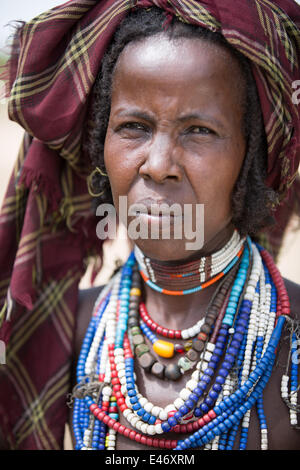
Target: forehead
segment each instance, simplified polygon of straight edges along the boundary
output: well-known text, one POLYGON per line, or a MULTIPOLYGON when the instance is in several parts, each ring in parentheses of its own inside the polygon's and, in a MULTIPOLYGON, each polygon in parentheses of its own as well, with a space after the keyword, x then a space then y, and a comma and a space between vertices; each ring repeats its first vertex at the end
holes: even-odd
POLYGON ((171 39, 165 34, 158 35, 135 42, 129 43, 122 52, 117 62, 114 74, 112 92, 112 101, 119 99, 126 96, 131 100, 140 100, 158 97, 159 101, 166 101, 175 97, 181 103, 177 106, 187 103, 191 103, 197 100, 202 104, 218 107, 223 110, 231 107, 231 111, 238 110, 241 100, 241 74, 239 66, 236 61, 225 48, 199 38, 181 38, 171 39))
POLYGON ((191 37, 178 37, 174 38, 169 36, 165 33, 159 33, 149 37, 130 42, 124 49, 119 58, 118 63, 124 65, 128 60, 133 59, 137 60, 141 66, 149 67, 153 67, 159 64, 161 65, 170 61, 176 61, 185 68, 195 67, 200 57, 206 56, 209 60, 220 66, 225 64, 232 65, 233 59, 229 51, 220 45, 203 38, 191 37))

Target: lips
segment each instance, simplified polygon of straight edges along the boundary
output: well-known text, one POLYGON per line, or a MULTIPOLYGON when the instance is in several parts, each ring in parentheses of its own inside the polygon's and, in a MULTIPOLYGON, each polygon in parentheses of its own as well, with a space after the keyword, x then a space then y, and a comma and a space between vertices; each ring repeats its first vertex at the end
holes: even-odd
POLYGON ((137 215, 144 215, 148 216, 152 218, 170 217, 174 218, 178 217, 182 218, 182 209, 181 204, 172 202, 167 199, 163 199, 157 200, 150 198, 146 198, 135 203, 131 206, 137 215))

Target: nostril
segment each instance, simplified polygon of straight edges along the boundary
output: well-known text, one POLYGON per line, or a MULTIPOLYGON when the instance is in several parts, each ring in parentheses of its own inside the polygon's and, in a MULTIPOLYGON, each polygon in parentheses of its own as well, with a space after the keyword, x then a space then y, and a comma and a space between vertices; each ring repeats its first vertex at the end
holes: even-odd
POLYGON ((160 145, 158 149, 153 145, 144 159, 139 169, 139 174, 146 180, 152 180, 158 183, 169 181, 176 182, 180 180, 182 171, 177 162, 175 157, 174 150, 170 148, 170 144, 164 151, 160 145))
POLYGON ((180 178, 178 176, 174 175, 170 175, 166 178, 170 179, 177 180, 180 178))

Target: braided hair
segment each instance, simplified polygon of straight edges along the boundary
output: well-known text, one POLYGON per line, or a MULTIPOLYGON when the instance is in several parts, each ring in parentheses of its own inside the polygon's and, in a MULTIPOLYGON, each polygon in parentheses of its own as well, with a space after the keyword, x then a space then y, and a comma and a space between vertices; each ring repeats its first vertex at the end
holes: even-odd
MULTIPOLYGON (((276 200, 276 192, 264 185, 267 171, 267 144, 260 103, 249 60, 230 45, 222 34, 194 25, 184 23, 177 18, 173 18, 168 27, 164 28, 166 21, 166 15, 163 10, 154 7, 148 10, 138 9, 130 13, 120 25, 102 61, 102 66, 91 93, 88 122, 83 142, 83 151, 87 153, 94 168, 98 167, 105 173, 104 160, 104 144, 110 113, 111 93, 114 70, 118 59, 124 48, 131 42, 136 42, 163 32, 171 39, 182 38, 199 38, 226 50, 230 52, 231 56, 239 65, 242 79, 239 86, 243 87, 242 99, 243 117, 242 129, 247 145, 246 155, 232 194, 232 221, 242 236, 247 234, 254 236, 263 228, 272 223, 271 210, 273 204, 276 200)), ((100 174, 94 175, 92 183, 95 191, 101 193, 101 197, 95 199, 95 204, 105 203, 112 203, 112 196, 108 178, 100 174)))

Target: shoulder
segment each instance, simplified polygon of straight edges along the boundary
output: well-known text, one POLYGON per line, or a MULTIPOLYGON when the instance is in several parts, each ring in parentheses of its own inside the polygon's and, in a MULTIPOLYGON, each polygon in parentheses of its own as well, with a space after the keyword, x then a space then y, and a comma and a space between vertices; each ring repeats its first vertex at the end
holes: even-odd
POLYGON ((289 296, 291 308, 291 314, 293 318, 300 320, 300 285, 296 283, 284 278, 284 282, 289 296))

